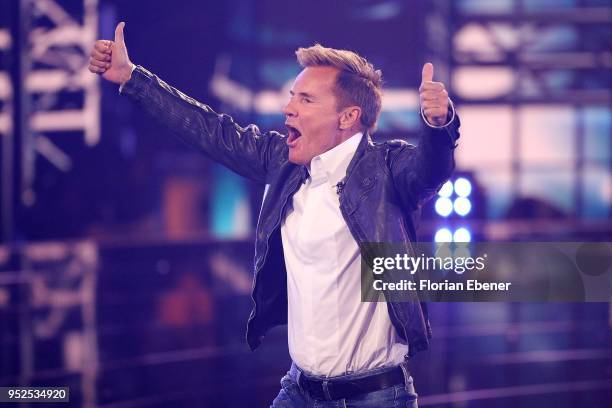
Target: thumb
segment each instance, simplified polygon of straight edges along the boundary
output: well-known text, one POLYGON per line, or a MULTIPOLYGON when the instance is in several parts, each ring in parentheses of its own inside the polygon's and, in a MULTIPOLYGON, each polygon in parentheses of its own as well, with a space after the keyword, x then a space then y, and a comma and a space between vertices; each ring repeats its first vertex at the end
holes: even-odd
POLYGON ((429 82, 433 81, 434 69, 434 68, 433 64, 428 62, 423 65, 422 72, 422 82, 429 82))
POLYGON ((124 45, 124 38, 123 29, 125 25, 125 22, 120 22, 117 26, 115 30, 115 43, 119 43, 123 45, 124 45))

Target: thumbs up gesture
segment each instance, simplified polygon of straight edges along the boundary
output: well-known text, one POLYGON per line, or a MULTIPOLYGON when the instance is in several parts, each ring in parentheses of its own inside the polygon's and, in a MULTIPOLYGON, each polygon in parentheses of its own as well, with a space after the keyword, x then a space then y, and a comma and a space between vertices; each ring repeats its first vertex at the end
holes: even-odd
POLYGON ((430 63, 425 63, 422 69, 422 79, 419 91, 421 109, 425 117, 430 124, 437 126, 445 125, 449 106, 449 101, 448 94, 443 83, 433 81, 434 73, 434 66, 430 63))
POLYGON ((90 55, 89 71, 93 73, 101 74, 103 78, 113 83, 122 84, 128 81, 131 76, 133 64, 129 59, 124 39, 123 29, 125 26, 125 22, 120 22, 115 29, 115 37, 114 41, 104 40, 98 40, 95 42, 90 55))

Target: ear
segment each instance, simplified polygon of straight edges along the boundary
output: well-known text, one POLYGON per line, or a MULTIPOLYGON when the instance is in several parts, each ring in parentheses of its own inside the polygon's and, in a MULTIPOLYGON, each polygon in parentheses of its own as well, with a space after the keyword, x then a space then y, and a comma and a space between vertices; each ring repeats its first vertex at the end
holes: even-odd
POLYGON ((357 106, 350 106, 344 109, 343 109, 340 115, 339 120, 339 129, 344 130, 349 129, 355 125, 359 125, 360 121, 361 113, 361 108, 357 106))

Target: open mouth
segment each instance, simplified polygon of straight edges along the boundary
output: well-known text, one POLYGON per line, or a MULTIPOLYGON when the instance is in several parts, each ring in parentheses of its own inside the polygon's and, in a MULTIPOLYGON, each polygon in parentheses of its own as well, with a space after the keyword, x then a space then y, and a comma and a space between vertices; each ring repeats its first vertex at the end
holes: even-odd
POLYGON ((297 129, 296 128, 286 124, 288 132, 288 137, 286 142, 289 147, 293 147, 295 146, 297 141, 301 136, 301 132, 297 129))

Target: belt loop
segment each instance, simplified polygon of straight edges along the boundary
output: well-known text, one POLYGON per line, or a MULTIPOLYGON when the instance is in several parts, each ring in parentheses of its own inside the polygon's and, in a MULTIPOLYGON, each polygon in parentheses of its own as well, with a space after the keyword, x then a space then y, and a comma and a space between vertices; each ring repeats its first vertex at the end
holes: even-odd
POLYGON ((324 380, 322 386, 324 393, 326 398, 330 401, 332 400, 329 390, 328 385, 329 381, 328 380, 324 380))
POLYGON ((400 367, 401 369, 403 374, 404 380, 405 389, 408 389, 408 382, 411 375, 408 369, 408 363, 407 361, 400 363, 400 367))

